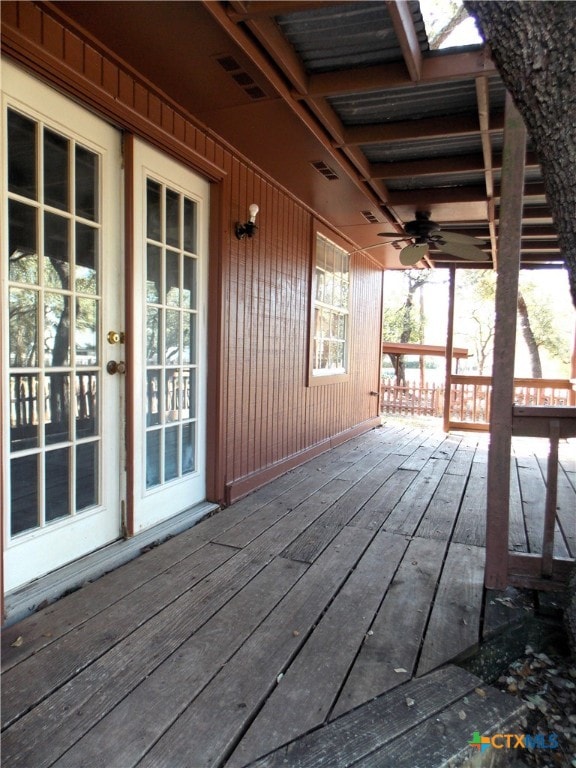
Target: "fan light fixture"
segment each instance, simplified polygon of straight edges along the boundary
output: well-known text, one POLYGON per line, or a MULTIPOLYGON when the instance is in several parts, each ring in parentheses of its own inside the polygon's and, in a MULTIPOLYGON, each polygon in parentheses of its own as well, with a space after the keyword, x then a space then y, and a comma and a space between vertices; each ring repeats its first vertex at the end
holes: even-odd
POLYGON ((249 219, 246 223, 242 224, 238 222, 235 225, 235 235, 240 240, 246 237, 252 237, 257 229, 256 223, 256 217, 259 211, 259 206, 254 203, 249 206, 249 219))

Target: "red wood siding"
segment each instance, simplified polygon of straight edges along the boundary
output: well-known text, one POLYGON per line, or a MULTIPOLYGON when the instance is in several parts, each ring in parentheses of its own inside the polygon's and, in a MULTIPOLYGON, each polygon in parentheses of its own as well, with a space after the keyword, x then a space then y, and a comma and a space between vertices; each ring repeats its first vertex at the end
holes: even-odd
POLYGON ((309 345, 310 262, 315 231, 314 214, 199 124, 151 84, 81 32, 68 28, 53 7, 49 13, 31 3, 6 1, 2 5, 3 51, 133 134, 141 136, 213 181, 210 252, 209 365, 209 498, 230 501, 317 452, 378 422, 378 399, 369 393, 379 389, 381 272, 372 261, 361 255, 352 256, 352 295, 349 381, 323 386, 306 387, 309 345), (239 241, 233 235, 234 222, 246 220, 251 202, 259 204, 256 236, 239 241))

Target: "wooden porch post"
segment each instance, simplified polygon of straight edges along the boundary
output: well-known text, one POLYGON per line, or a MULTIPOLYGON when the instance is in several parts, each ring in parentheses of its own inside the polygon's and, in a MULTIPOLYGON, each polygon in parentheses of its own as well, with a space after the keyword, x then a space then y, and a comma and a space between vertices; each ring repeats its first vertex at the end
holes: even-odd
POLYGON ((487 516, 485 585, 489 588, 502 589, 507 586, 508 577, 510 471, 511 457, 512 416, 518 285, 520 262, 520 249, 526 142, 526 130, 521 116, 517 110, 510 95, 506 98, 500 217, 498 244, 498 265, 496 295, 494 348, 487 483, 487 516))
POLYGON ((455 299, 455 267, 450 265, 449 272, 449 292, 448 315, 446 350, 446 357, 445 361, 446 365, 443 422, 444 433, 449 431, 450 415, 451 388, 454 341, 454 321, 455 299))

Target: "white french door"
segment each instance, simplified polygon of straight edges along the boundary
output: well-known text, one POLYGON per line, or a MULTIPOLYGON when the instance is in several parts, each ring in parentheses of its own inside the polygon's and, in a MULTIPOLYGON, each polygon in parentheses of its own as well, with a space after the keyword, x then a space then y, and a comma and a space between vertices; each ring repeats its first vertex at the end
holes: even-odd
POLYGON ((206 328, 209 183, 183 166, 137 140, 134 146, 134 212, 135 232, 133 341, 137 366, 134 377, 134 402, 138 404, 134 416, 134 527, 137 532, 191 507, 205 499, 206 385, 206 328))
POLYGON ((1 290, 2 294, 2 433, 3 447, 4 573, 7 592, 118 538, 121 531, 121 418, 122 376, 109 374, 105 368, 117 349, 106 341, 109 331, 122 329, 122 212, 121 141, 117 130, 4 60, 2 64, 2 119, 3 173, 1 290))

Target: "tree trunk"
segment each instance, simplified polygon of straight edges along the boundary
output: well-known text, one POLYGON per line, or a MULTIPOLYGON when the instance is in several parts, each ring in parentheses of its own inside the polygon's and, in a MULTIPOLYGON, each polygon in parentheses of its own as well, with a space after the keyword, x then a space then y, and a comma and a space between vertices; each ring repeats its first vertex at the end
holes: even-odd
POLYGON ((521 292, 518 293, 517 305, 520 322, 520 326, 522 334, 527 346, 530 358, 531 368, 531 374, 533 378, 542 378, 542 367, 540 358, 538 345, 534 336, 530 322, 528 310, 527 306, 521 292))
POLYGON ((540 1, 465 0, 466 9, 477 19, 502 78, 524 120, 540 161, 547 198, 558 233, 559 242, 568 271, 572 301, 576 305, 576 172, 576 59, 573 42, 576 38, 576 16, 573 3, 554 0, 540 1))

